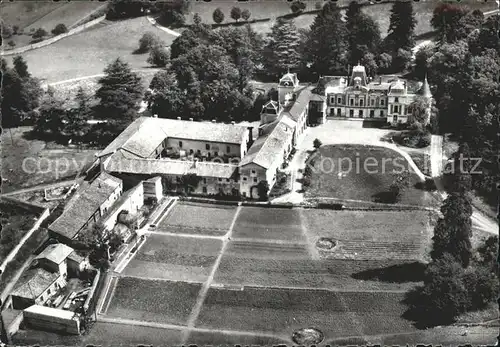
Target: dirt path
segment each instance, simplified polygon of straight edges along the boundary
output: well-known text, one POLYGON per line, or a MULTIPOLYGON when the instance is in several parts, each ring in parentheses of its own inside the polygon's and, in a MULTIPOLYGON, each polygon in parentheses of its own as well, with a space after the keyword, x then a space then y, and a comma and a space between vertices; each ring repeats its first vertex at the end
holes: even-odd
POLYGON ((44 189, 55 188, 71 185, 81 182, 82 179, 72 179, 70 180, 66 180, 58 182, 39 185, 22 189, 6 193, 0 194, 0 196, 10 196, 25 193, 44 189))

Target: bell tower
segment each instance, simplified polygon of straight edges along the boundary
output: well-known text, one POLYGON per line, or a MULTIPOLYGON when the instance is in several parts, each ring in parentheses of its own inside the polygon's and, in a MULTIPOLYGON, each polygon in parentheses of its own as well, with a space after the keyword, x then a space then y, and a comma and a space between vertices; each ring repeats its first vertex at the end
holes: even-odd
POLYGON ((296 73, 291 73, 289 72, 283 76, 279 81, 278 92, 278 100, 280 107, 284 106, 286 101, 290 99, 290 94, 293 101, 296 97, 294 96, 296 91, 299 86, 299 81, 296 73))

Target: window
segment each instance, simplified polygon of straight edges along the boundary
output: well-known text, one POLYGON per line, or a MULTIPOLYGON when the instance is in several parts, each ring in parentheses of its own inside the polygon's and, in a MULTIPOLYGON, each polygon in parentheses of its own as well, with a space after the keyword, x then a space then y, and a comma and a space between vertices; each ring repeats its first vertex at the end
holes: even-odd
POLYGON ((190 149, 189 153, 192 154, 194 153, 193 149, 190 149))
POLYGON ((399 98, 397 97, 395 97, 395 102, 398 103, 399 102, 399 98))
POLYGON ((230 153, 231 149, 230 146, 227 146, 226 148, 226 152, 229 153, 230 153))
POLYGON ((358 115, 359 118, 362 118, 363 116, 363 110, 359 110, 358 115))
POLYGON ((247 181, 247 177, 243 177, 243 179, 242 177, 243 181, 247 182, 245 181, 247 181))
POLYGON ((337 102, 338 104, 342 104, 342 98, 339 97, 337 100, 337 102))
POLYGON ((370 118, 373 118, 374 116, 374 110, 370 110, 370 118))
POLYGON ((371 106, 374 106, 375 104, 375 99, 371 99, 371 106))
POLYGON ((384 99, 381 99, 380 101, 380 105, 383 106, 384 106, 384 99))
POLYGON ((49 296, 51 293, 51 292, 50 288, 48 288, 47 293, 49 296))
POLYGON ((362 100, 361 98, 359 101, 360 106, 363 106, 364 102, 363 98, 362 100))
POLYGON ((218 181, 221 182, 222 182, 222 178, 218 178, 218 181))
POLYGON ((399 109, 397 105, 394 105, 393 110, 394 113, 398 113, 399 111, 399 109))
POLYGON ((341 115, 341 110, 339 107, 337 110, 337 116, 340 117, 341 115))
POLYGON ((251 170, 252 175, 253 174, 256 174, 256 171, 255 170, 251 170))
POLYGON ((216 150, 214 153, 214 156, 218 157, 216 156, 218 156, 218 152, 216 150))
POLYGON ((197 154, 200 155, 201 155, 201 150, 197 150, 197 154))
POLYGON ((334 105, 335 99, 334 97, 330 97, 330 102, 332 105, 333 103, 334 105))
POLYGON ((206 144, 206 150, 210 150, 210 144, 206 144))
POLYGON ((203 178, 203 183, 206 184, 207 183, 207 179, 205 178, 203 178))
POLYGON ((353 106, 354 104, 354 99, 350 99, 350 105, 353 106))
POLYGON ((202 187, 202 191, 205 195, 207 192, 207 187, 205 186, 202 187))
POLYGON ((254 183, 257 183, 257 177, 254 177, 253 180, 254 183))
POLYGON ((380 112, 380 117, 384 117, 384 112, 382 109, 380 112))
POLYGON ((245 197, 247 196, 246 192, 242 192, 242 196, 245 197))
POLYGON ((398 116, 396 115, 393 116, 393 121, 396 122, 397 122, 398 118, 398 116))
POLYGON ((183 145, 182 141, 179 141, 179 147, 182 148, 183 146, 183 145))
POLYGON ((352 117, 354 116, 354 110, 349 110, 349 116, 352 117))
POLYGON ((176 181, 178 182, 182 181, 181 180, 179 176, 176 176, 176 181))
POLYGON ((228 182, 230 182, 230 179, 228 178, 225 180, 228 182))

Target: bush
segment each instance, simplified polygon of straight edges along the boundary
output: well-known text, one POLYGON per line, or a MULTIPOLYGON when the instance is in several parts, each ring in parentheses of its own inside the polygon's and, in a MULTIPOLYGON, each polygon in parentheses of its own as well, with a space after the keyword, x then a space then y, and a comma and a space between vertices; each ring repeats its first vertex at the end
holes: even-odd
POLYGON ((65 24, 59 23, 61 24, 57 24, 53 30, 51 31, 53 35, 59 35, 65 33, 69 32, 68 31, 67 26, 66 28, 65 24))
POLYGON ((298 14, 306 9, 306 3, 302 1, 294 1, 291 5, 290 7, 292 11, 294 14, 298 14))
POLYGON ((249 20, 251 16, 251 12, 247 9, 245 9, 244 11, 243 9, 241 16, 243 19, 243 20, 247 21, 249 20))
POLYGON ((9 47, 13 47, 12 48, 16 46, 16 44, 13 40, 9 40, 8 43, 9 47))
POLYGON ((12 28, 13 32, 13 34, 18 35, 16 34, 20 34, 19 27, 18 25, 14 25, 12 28))
POLYGON ((223 11, 219 8, 216 8, 214 11, 212 16, 215 23, 219 24, 223 22, 224 20, 224 15, 223 11))
POLYGON ((164 46, 163 42, 158 36, 151 32, 146 32, 141 38, 139 41, 139 47, 136 52, 139 53, 145 53, 149 51, 154 47, 159 46, 164 46))
POLYGON ((150 54, 147 60, 148 63, 154 66, 159 67, 164 67, 169 63, 170 57, 169 52, 164 48, 160 46, 155 46, 150 50, 150 54))
POLYGON ((319 148, 322 146, 322 142, 317 138, 313 141, 313 144, 314 148, 318 149, 319 148))
POLYGON ((238 7, 233 7, 231 10, 230 15, 233 20, 237 21, 241 18, 242 12, 240 8, 238 7))
POLYGON ((33 33, 32 38, 35 40, 40 39, 48 35, 47 31, 42 28, 39 28, 33 33))

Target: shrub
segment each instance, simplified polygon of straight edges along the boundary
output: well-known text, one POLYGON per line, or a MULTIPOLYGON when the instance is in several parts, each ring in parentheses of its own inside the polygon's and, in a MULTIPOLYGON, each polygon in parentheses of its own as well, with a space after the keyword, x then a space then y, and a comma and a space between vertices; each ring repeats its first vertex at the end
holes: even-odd
POLYGON ((4 23, 2 23, 1 26, 1 33, 3 38, 10 38, 12 36, 13 32, 13 31, 12 27, 4 23))
POLYGON ((247 21, 249 20, 251 16, 251 12, 247 9, 245 9, 244 11, 243 9, 241 16, 243 19, 243 20, 247 21))
POLYGON ((59 23, 61 24, 57 24, 53 30, 51 31, 53 35, 59 35, 68 32, 68 30, 65 24, 59 23))
POLYGON ((317 138, 313 141, 313 144, 314 148, 318 149, 319 148, 322 146, 322 142, 317 138))
POLYGON ((214 11, 212 16, 215 23, 219 24, 223 22, 224 20, 224 15, 223 11, 219 8, 216 8, 214 11))
POLYGON ((139 41, 139 48, 137 49, 137 53, 145 53, 151 50, 153 47, 165 45, 162 41, 158 36, 151 32, 146 32, 141 38, 139 41))
POLYGON ((150 50, 150 54, 147 60, 148 63, 154 66, 159 67, 165 67, 168 63, 170 59, 170 56, 168 51, 164 48, 160 46, 155 46, 150 50))
POLYGON ((20 34, 19 30, 19 26, 18 25, 14 25, 12 28, 13 32, 13 34, 20 34))
POLYGON ((8 43, 9 47, 13 47, 12 48, 16 46, 16 44, 13 40, 9 40, 8 43))
POLYGON ((48 35, 47 31, 42 28, 39 28, 33 33, 32 38, 36 40, 44 37, 48 35))
POLYGON ((292 11, 294 14, 298 14, 306 9, 306 3, 302 1, 294 1, 291 5, 290 7, 292 11))
POLYGON ((240 8, 238 7, 233 7, 231 10, 230 15, 233 20, 237 21, 241 18, 242 12, 240 8))

